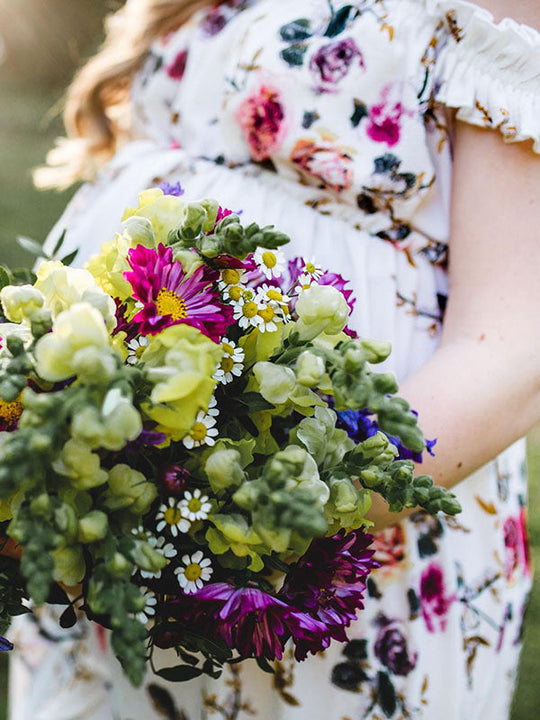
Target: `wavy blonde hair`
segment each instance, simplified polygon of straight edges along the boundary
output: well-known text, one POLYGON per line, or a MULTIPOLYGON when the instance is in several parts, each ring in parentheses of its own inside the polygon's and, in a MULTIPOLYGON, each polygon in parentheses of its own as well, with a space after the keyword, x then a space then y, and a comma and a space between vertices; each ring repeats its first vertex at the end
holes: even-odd
POLYGON ((143 63, 154 39, 180 27, 198 10, 205 7, 222 4, 225 0, 128 0, 124 7, 108 17, 105 24, 106 34, 105 40, 99 52, 87 62, 77 74, 67 93, 63 118, 67 137, 61 138, 47 156, 47 165, 34 171, 34 181, 37 187, 63 189, 80 180, 91 180, 101 166, 112 157, 121 143, 129 137, 129 93, 133 76, 143 63))

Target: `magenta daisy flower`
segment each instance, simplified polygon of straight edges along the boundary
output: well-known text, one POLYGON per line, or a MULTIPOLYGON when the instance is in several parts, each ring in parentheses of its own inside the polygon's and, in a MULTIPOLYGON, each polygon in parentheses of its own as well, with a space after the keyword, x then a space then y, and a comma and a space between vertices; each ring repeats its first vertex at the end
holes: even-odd
POLYGON ((191 276, 187 277, 181 263, 173 260, 173 250, 160 243, 156 251, 140 245, 129 251, 128 261, 133 271, 124 273, 124 277, 132 286, 134 299, 140 301, 144 307, 133 317, 133 322, 139 324, 139 332, 143 335, 158 333, 168 326, 183 323, 193 326, 216 342, 219 342, 232 322, 232 308, 221 303, 219 293, 213 286, 220 274, 206 266, 199 267, 191 276))

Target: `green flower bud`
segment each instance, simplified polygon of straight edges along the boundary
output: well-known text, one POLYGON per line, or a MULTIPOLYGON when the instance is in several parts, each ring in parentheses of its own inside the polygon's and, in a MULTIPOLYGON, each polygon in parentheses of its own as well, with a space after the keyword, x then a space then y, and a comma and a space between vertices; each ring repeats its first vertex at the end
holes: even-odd
POLYGON ((298 382, 302 385, 309 387, 315 387, 319 385, 323 378, 326 370, 324 360, 319 356, 309 351, 304 351, 299 355, 296 365, 296 377, 298 382))
POLYGON ((33 499, 30 505, 30 509, 33 516, 48 517, 50 514, 52 509, 52 505, 50 496, 46 493, 41 493, 39 496, 33 499))
POLYGON ((19 286, 9 285, 0 290, 0 298, 5 314, 6 318, 12 322, 19 323, 31 318, 34 312, 42 307, 45 299, 42 293, 31 285, 23 285, 19 286))
POLYGON ((148 543, 141 541, 136 541, 134 548, 130 552, 131 559, 139 569, 148 572, 155 573, 163 569, 168 564, 168 560, 160 553, 153 548, 148 543))
POLYGON ((359 341, 365 353, 367 361, 373 364, 379 363, 385 360, 391 353, 391 344, 387 342, 373 340, 363 339, 359 341))
POLYGON ((130 578, 133 570, 133 564, 125 556, 118 552, 116 552, 110 560, 106 564, 107 571, 116 578, 130 578))
POLYGON ((37 339, 47 334, 52 328, 52 314, 50 310, 42 308, 33 313, 31 320, 31 331, 34 338, 37 339))
POLYGON ((111 354, 98 347, 92 346, 88 346, 76 351, 73 356, 72 361, 73 372, 84 382, 91 384, 100 384, 104 385, 109 383, 117 367, 116 358, 111 354))
POLYGON ((296 377, 292 369, 269 362, 257 362, 253 368, 253 373, 258 383, 260 392, 264 399, 273 404, 278 405, 285 403, 296 386, 296 377))
POLYGON ((105 538, 108 528, 108 519, 106 514, 98 510, 93 510, 80 520, 78 526, 78 541, 83 544, 87 544, 99 541, 105 538))
POLYGON ((125 464, 118 464, 109 472, 109 486, 103 500, 104 507, 112 511, 127 509, 132 514, 143 516, 149 510, 158 493, 155 485, 147 480, 144 475, 125 464))
POLYGON ((342 331, 346 324, 349 314, 349 308, 343 294, 333 286, 314 285, 300 294, 295 307, 299 319, 296 326, 302 340, 312 340, 322 333, 333 335, 342 331))
POLYGON ((244 480, 245 474, 240 463, 241 459, 241 455, 237 450, 231 449, 216 449, 207 459, 204 468, 212 488, 218 494, 226 489, 240 486, 244 480))
POLYGON ((73 508, 65 502, 61 506, 56 508, 54 512, 54 519, 55 525, 59 532, 63 535, 65 542, 69 544, 75 539, 77 533, 78 523, 76 514, 73 508))
POLYGON ((74 586, 82 582, 86 569, 83 552, 81 547, 78 545, 74 547, 67 547, 52 553, 54 560, 54 578, 57 582, 61 582, 68 586, 74 586))

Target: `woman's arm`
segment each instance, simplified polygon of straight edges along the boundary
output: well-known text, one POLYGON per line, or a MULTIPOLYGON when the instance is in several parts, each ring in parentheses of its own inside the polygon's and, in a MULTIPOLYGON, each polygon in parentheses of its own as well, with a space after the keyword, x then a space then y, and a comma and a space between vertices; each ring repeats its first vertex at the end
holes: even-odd
POLYGON ((494 18, 497 22, 506 17, 511 17, 520 23, 527 24, 537 29, 540 29, 540 5, 537 0, 474 0, 477 5, 486 9, 493 13, 494 18))
MULTIPOLYGON (((427 457, 418 472, 432 474, 438 484, 451 487, 477 469, 527 432, 540 418, 540 157, 534 154, 529 142, 506 146, 497 133, 457 122, 452 203, 450 268, 450 295, 440 346, 429 361, 402 385, 400 392, 419 413, 421 426, 427 437, 437 437, 436 458, 427 457)), ((379 528, 397 520, 382 500, 375 503, 370 515, 379 528)))

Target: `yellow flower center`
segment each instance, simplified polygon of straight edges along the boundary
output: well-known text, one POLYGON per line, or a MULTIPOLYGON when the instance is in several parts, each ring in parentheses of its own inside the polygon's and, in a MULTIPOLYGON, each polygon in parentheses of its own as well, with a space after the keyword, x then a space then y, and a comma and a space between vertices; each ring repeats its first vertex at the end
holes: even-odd
POLYGON ((157 313, 161 316, 170 316, 175 321, 186 318, 187 316, 187 309, 185 301, 176 294, 164 288, 162 288, 157 295, 156 306, 157 313))
POLYGON ((257 315, 258 309, 257 304, 251 301, 244 304, 242 310, 244 316, 248 318, 252 318, 257 315))
POLYGON ((234 353, 234 348, 231 344, 227 343, 222 343, 222 348, 224 352, 225 353, 232 356, 234 353))
POLYGON ((135 357, 138 359, 140 359, 147 346, 145 345, 139 345, 136 349, 134 353, 135 357))
POLYGON ((229 296, 233 301, 237 301, 242 297, 243 289, 239 286, 234 286, 230 288, 229 289, 229 296))
POLYGON ((202 571, 201 567, 196 563, 191 563, 184 569, 184 574, 187 580, 193 582, 197 580, 201 577, 202 571))
POLYGON ((240 280, 240 274, 237 270, 233 269, 225 269, 222 274, 222 278, 225 283, 229 285, 236 285, 240 280))
POLYGON ((307 263, 305 267, 305 270, 310 274, 312 274, 316 272, 316 266, 312 263, 307 263))
POLYGON ((302 291, 303 290, 307 290, 310 289, 311 285, 308 283, 301 286, 302 291))
POLYGON ((276 301, 281 302, 283 298, 282 294, 279 290, 275 289, 269 289, 267 293, 268 299, 276 301))
POLYGON ((234 366, 234 361, 232 357, 227 356, 222 359, 221 364, 221 368, 225 373, 230 372, 231 372, 234 366))
POLYGON ((190 432, 190 435, 194 441, 200 442, 200 441, 204 440, 207 434, 207 429, 203 422, 196 422, 193 426, 190 432))
POLYGON ((180 509, 176 507, 170 507, 165 511, 164 515, 164 519, 166 523, 172 526, 180 522, 182 515, 180 509))
POLYGON ((271 269, 275 267, 277 263, 277 259, 275 254, 273 252, 269 251, 265 251, 262 255, 262 259, 264 263, 267 267, 271 269))
POLYGON ((196 513, 200 511, 202 507, 202 503, 201 503, 200 499, 194 497, 190 499, 188 503, 188 507, 190 511, 196 513))
POLYGON ((266 322, 271 322, 273 319, 275 315, 275 311, 274 310, 271 306, 268 306, 258 311, 258 315, 266 322))
POLYGON ((5 427, 6 429, 10 430, 14 428, 21 416, 23 409, 23 407, 19 400, 11 402, 6 402, 0 399, 0 425, 5 427))

